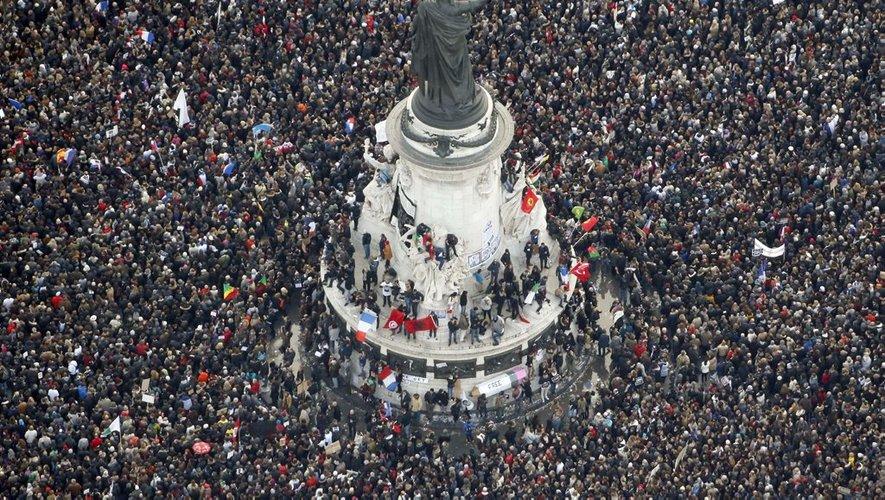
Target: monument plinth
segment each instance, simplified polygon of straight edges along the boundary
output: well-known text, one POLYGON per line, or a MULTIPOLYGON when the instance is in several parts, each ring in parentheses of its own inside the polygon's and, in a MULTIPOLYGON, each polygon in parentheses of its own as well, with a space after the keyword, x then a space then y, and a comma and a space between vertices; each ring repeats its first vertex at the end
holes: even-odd
MULTIPOLYGON (((486 2, 481 0, 459 2, 422 0, 413 23, 413 70, 421 83, 410 95, 395 105, 387 117, 385 128, 388 145, 384 149, 388 162, 378 162, 367 153, 364 157, 379 172, 364 190, 365 203, 358 231, 371 233, 373 243, 386 236, 394 252, 391 267, 400 283, 412 282, 424 297, 415 309, 407 308, 408 320, 436 316, 437 334, 422 331, 411 341, 397 328, 384 328, 391 309, 381 306, 377 328, 365 332, 365 346, 408 375, 403 381, 410 393, 443 386, 450 371, 457 371, 465 391, 505 390, 513 377, 501 375, 511 372, 524 375, 526 370, 519 371, 526 354, 543 343, 562 309, 556 303, 535 303, 534 291, 524 290, 519 315, 507 311, 503 331, 493 336, 490 326, 478 325, 484 334, 474 343, 462 327, 454 342, 449 342, 448 321, 466 321, 472 307, 478 305, 488 292, 489 278, 488 265, 508 248, 513 260, 513 276, 519 276, 526 268, 523 250, 532 230, 537 229, 536 242, 548 245, 553 263, 560 250, 546 232, 545 209, 541 200, 527 214, 520 208, 525 179, 518 179, 515 186, 504 186, 501 181, 502 155, 513 141, 514 123, 509 111, 473 80, 466 40, 472 21, 469 13, 486 2), (452 298, 466 291, 470 300, 463 311, 452 298)), ((336 286, 326 286, 329 304, 351 331, 357 330, 361 309, 348 303, 336 286)), ((554 265, 538 272, 552 297, 558 278, 554 265)), ((354 255, 354 274, 360 277, 378 256, 354 255)))

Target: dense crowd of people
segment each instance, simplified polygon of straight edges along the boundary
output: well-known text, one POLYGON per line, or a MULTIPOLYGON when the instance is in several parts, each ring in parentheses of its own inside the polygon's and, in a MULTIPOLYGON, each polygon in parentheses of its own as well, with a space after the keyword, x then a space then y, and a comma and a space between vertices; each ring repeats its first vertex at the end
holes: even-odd
POLYGON ((440 498, 466 497, 658 495, 715 496, 881 496, 878 409, 881 405, 881 238, 878 11, 870 2, 726 2, 711 0, 588 2, 491 2, 476 16, 472 42, 476 75, 512 113, 518 130, 506 164, 549 155, 536 185, 548 211, 548 227, 560 245, 592 260, 594 276, 611 276, 622 296, 622 315, 610 332, 571 326, 562 333, 597 346, 583 355, 611 356, 610 374, 594 395, 577 392, 556 403, 552 415, 501 426, 468 427, 472 452, 452 453, 443 437, 399 419, 399 410, 352 412, 330 402, 319 379, 337 376, 337 367, 319 377, 290 370, 292 351, 278 364, 268 362, 269 342, 287 336, 290 313, 312 347, 327 340, 351 348, 323 306, 319 264, 324 255, 346 259, 355 253, 362 189, 374 174, 362 159, 362 143, 395 102, 415 86, 407 65, 412 2, 345 1, 39 2, 20 0, 0 5, 3 21, 0 132, 4 138, 0 188, 0 449, 0 490, 11 496, 359 496, 390 493, 440 498), (752 254, 754 239, 785 252, 769 258, 752 254), (184 90, 189 122, 179 127, 178 91, 184 90), (593 215, 600 222, 587 233, 580 224, 593 215))

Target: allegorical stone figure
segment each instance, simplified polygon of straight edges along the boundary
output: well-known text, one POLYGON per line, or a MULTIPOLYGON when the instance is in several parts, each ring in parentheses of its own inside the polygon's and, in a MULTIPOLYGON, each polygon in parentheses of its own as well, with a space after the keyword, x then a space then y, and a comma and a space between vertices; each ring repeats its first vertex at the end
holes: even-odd
POLYGON ((472 25, 472 12, 485 4, 487 0, 421 0, 413 23, 412 54, 412 71, 420 80, 420 105, 424 114, 441 121, 455 120, 472 113, 479 105, 467 44, 467 35, 472 25))

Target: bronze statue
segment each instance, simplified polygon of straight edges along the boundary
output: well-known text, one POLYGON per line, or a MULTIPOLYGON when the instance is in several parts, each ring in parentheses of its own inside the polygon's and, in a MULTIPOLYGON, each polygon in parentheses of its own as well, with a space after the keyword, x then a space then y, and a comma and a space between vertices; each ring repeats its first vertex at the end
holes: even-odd
POLYGON ((467 45, 467 35, 472 25, 472 12, 485 4, 487 0, 421 0, 413 24, 412 53, 412 71, 421 81, 415 112, 422 120, 438 126, 465 126, 485 110, 486 103, 480 97, 474 81, 467 45))

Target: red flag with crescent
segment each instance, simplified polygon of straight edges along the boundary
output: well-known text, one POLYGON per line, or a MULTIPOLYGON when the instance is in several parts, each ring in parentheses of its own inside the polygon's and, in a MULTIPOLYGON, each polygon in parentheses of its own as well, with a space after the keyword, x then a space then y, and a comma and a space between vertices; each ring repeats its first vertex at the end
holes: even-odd
POLYGON ((405 318, 405 313, 398 309, 392 309, 389 317, 385 323, 384 328, 391 330, 396 330, 402 325, 405 318))
POLYGON ((523 196, 521 208, 524 213, 531 213, 538 201, 538 197, 535 193, 531 188, 527 188, 523 196))

